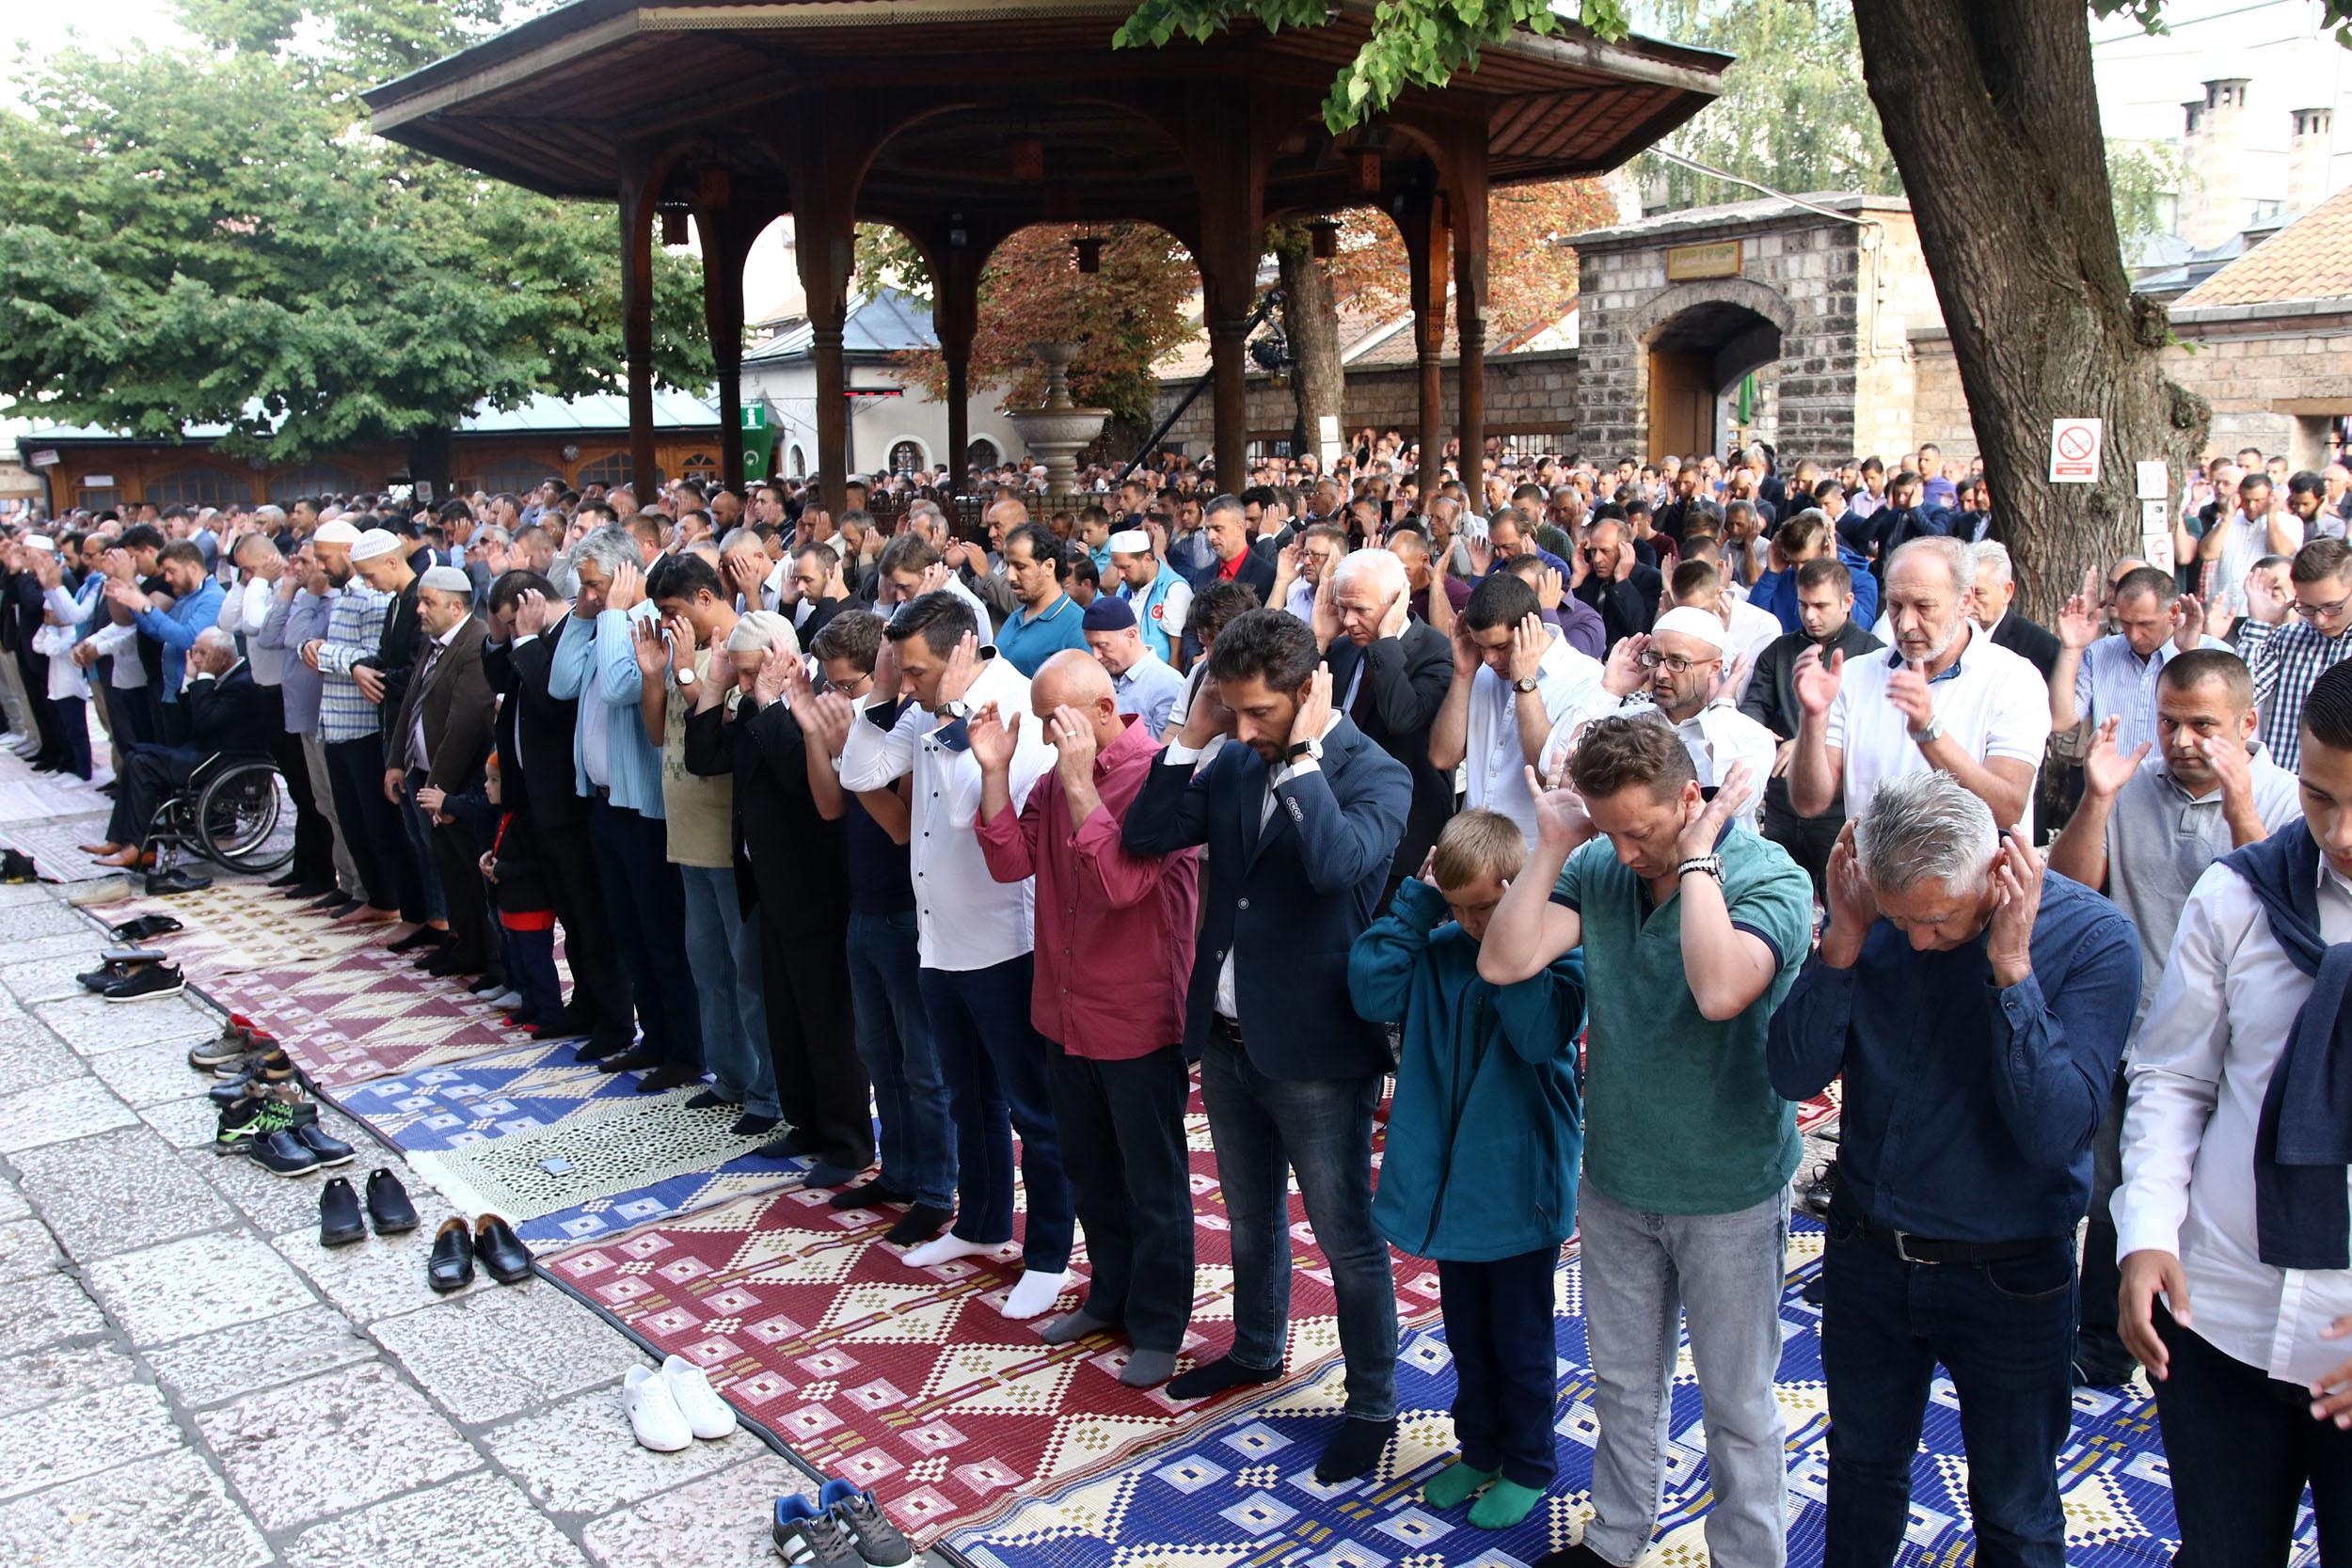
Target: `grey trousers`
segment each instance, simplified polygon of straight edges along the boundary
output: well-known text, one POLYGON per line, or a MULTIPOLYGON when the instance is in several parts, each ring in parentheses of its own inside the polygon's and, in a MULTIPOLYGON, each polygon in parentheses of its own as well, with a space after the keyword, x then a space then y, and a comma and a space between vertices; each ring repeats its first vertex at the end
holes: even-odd
POLYGON ((345 897, 363 901, 363 886, 346 844, 343 827, 337 818, 330 779, 327 774, 323 742, 314 729, 300 736, 314 804, 331 829, 337 888, 345 897))
POLYGON ((1661 1505, 1679 1330, 1686 1319, 1700 1389, 1712 1506, 1704 1524, 1709 1560, 1740 1568, 1782 1568, 1786 1561, 1787 1494, 1784 1420, 1773 1388, 1782 1343, 1778 1307, 1785 1278, 1790 1194, 1785 1188, 1761 1205, 1726 1214, 1681 1215, 1639 1212, 1609 1199, 1587 1180, 1580 1185, 1581 1269, 1599 1432, 1594 1468, 1594 1515, 1581 1543, 1613 1564, 1630 1565, 1648 1549, 1661 1505))
POLYGON ((13 657, 0 657, 0 711, 4 711, 8 732, 29 738, 34 733, 34 727, 18 661, 13 657))

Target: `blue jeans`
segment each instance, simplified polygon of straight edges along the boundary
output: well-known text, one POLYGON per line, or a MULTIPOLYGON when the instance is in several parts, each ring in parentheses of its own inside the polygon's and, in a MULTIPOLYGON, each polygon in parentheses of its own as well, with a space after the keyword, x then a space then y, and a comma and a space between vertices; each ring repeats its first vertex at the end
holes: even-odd
POLYGON ((1821 1349, 1830 1414, 1825 1568, 1877 1568, 1896 1559, 1908 1523, 1912 1470, 1937 1363, 1943 1363, 1957 1397, 1968 1465, 1968 1491, 1980 1568, 2064 1568, 2066 1533, 2055 1466, 2072 1416, 2071 1359, 2074 1349, 2076 1273, 2072 1237, 2055 1238, 2029 1257, 1983 1265, 1912 1264, 1897 1257, 1889 1243, 1864 1234, 1840 1205, 1831 1211, 1824 1259, 1821 1349))
POLYGON ((1201 1060, 1202 1090, 1230 1229, 1233 1263, 1235 1335, 1229 1355, 1246 1368, 1273 1370, 1284 1365, 1293 1266, 1287 1178, 1295 1171, 1313 1233, 1331 1271, 1345 1371, 1347 1417, 1386 1421, 1395 1414, 1394 1370, 1398 1338, 1393 1276, 1389 1250, 1372 1224, 1371 1132, 1381 1076, 1317 1080, 1276 1080, 1260 1073, 1240 1045, 1213 1031, 1201 1060))
POLYGON ((1014 1209, 1012 1132, 1017 1128, 1022 1139, 1021 1172, 1028 1199, 1023 1252, 1025 1268, 1048 1275, 1067 1268, 1075 1225, 1072 1194, 1063 1169, 1051 1105, 1051 1062, 1057 1051, 1031 1024, 1033 955, 1025 953, 1006 962, 974 971, 919 970, 920 990, 950 1099, 958 1147, 959 1215, 952 1233, 964 1240, 993 1245, 1011 1239, 1014 1209))
POLYGON ((757 916, 747 922, 741 915, 733 868, 678 865, 684 898, 688 962, 696 990, 704 1059, 719 1093, 758 1116, 780 1117, 763 995, 757 916))
POLYGON ((912 1194, 915 1201, 942 1209, 953 1209, 959 1166, 949 1099, 919 990, 916 914, 912 909, 893 914, 850 913, 847 958, 854 1009, 855 1049, 872 1084, 880 1129, 881 1180, 912 1194))
POLYGON ((1451 1414, 1463 1462, 1475 1470, 1498 1473, 1517 1484, 1546 1492, 1557 1473, 1552 1424, 1558 1397, 1553 1305, 1561 1248, 1556 1244, 1514 1257, 1479 1262, 1438 1260, 1443 1318, 1456 1376, 1456 1392, 1451 1414))
POLYGON ((1581 1278, 1599 1428, 1592 1487, 1595 1511, 1581 1543, 1611 1564, 1632 1564, 1648 1549, 1661 1506, 1680 1326, 1685 1321, 1703 1398, 1707 1460, 1715 1500, 1703 1528, 1710 1560, 1742 1568, 1778 1568, 1787 1560, 1784 1421, 1773 1386, 1782 1345, 1778 1306, 1784 1283, 1789 1202, 1786 1187, 1760 1204, 1729 1213, 1691 1215, 1641 1212, 1609 1199, 1587 1178, 1579 1188, 1581 1278))

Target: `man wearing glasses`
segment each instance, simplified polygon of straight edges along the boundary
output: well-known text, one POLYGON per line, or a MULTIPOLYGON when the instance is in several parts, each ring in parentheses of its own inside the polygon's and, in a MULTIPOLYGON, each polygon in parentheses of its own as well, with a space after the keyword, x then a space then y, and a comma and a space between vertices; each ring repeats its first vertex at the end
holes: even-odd
POLYGON ((2242 651, 2252 675, 2255 699, 2261 717, 2261 740, 2280 767, 2292 772, 2300 763, 2300 724, 2306 699, 2319 675, 2352 654, 2352 545, 2340 538, 2318 538, 2299 547, 2288 568, 2292 601, 2270 608, 2258 603, 2255 614, 2242 630, 2242 651))

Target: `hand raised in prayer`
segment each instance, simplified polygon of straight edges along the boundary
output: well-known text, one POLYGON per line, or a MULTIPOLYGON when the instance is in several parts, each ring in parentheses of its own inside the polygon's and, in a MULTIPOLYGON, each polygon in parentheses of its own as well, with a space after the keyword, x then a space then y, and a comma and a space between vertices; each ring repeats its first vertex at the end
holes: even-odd
POLYGON ((2019 830, 2006 829, 1993 875, 2000 895, 1987 933, 1986 950, 1995 983, 2005 988, 2014 985, 2031 973, 2030 942, 2042 894, 2042 863, 2019 830))
POLYGON ((2100 799, 2110 800, 2129 782, 2152 749, 2151 744, 2144 742, 2128 756, 2121 752, 2114 739, 2122 720, 2120 715, 2109 717, 2100 724, 2083 762, 2086 792, 2100 799))
POLYGON ((1539 776, 1533 766, 1525 768, 1526 784, 1535 804, 1539 840, 1548 847, 1566 854, 1591 839, 1597 832, 1581 798, 1568 780, 1569 752, 1564 747, 1560 755, 1552 761, 1549 777, 1539 776))
POLYGON ((669 662, 669 653, 663 640, 661 626, 653 621, 640 621, 633 625, 631 632, 633 657, 642 675, 659 678, 666 672, 669 662))
POLYGON ((2205 737, 2200 743, 2200 750, 2216 775, 2224 802, 2249 800, 2251 789, 2250 757, 2242 740, 2226 735, 2205 737))
POLYGON ((1609 650, 1602 679, 1603 688, 1610 695, 1624 697, 1640 690, 1648 684, 1648 674, 1642 663, 1643 657, 1651 647, 1651 637, 1645 633, 1636 633, 1622 639, 1609 650))
POLYGON ((1540 608, 1547 611, 1556 611, 1565 598, 1565 586, 1559 571, 1547 565, 1539 572, 1536 585, 1540 608))
POLYGON ((1532 613, 1523 617, 1512 631, 1510 665, 1510 677, 1515 682, 1537 679, 1541 673, 1542 660, 1549 644, 1550 631, 1539 615, 1532 613))
POLYGON ((795 705, 794 715, 809 743, 818 746, 828 757, 838 757, 845 749, 850 726, 855 719, 855 709, 850 700, 839 691, 830 689, 811 695, 804 713, 799 704, 795 705))
POLYGON ((1173 743, 1197 751, 1203 749, 1215 738, 1232 735, 1233 715, 1219 698, 1217 686, 1213 677, 1204 676, 1190 705, 1184 723, 1170 738, 1173 743))
POLYGON ((1756 792, 1754 771, 1745 762, 1735 763, 1720 781, 1715 794, 1684 826, 1677 841, 1677 856, 1685 860, 1712 853, 1726 822, 1754 798, 1756 792))
POLYGON ((2086 571, 2082 590, 2069 597, 2059 612, 2057 628, 2062 646, 2078 650, 2088 648, 2104 634, 2104 621, 2099 601, 2100 573, 2094 568, 2086 571))
POLYGON ((1401 588, 1391 600, 1375 633, 1375 641, 1400 638, 1410 624, 1411 594, 1409 587, 1401 588))
MULTIPOLYGON (((778 642, 763 651, 754 684, 754 698, 763 708, 786 698, 791 688, 790 673, 802 668, 799 657, 778 642)), ((799 705, 795 702, 793 710, 797 713, 799 705)))
POLYGON ((2199 598, 2194 594, 2183 594, 2176 599, 2171 608, 2174 645, 2177 652, 2189 652, 2198 649, 2206 634, 2206 614, 2199 598))
POLYGON ((644 573, 636 563, 624 562, 612 570, 604 597, 604 609, 628 611, 645 600, 644 573))
POLYGON ((1319 664, 1299 704, 1289 735, 1289 742, 1294 745, 1321 739, 1329 722, 1332 712, 1332 678, 1327 664, 1319 664))
POLYGON ((985 775, 1008 771, 1018 742, 1018 715, 1001 714, 996 704, 993 702, 983 705, 970 716, 965 727, 972 754, 985 775))
POLYGON ((1908 729, 1915 735, 1934 721, 1933 702, 1924 666, 1917 661, 1911 661, 1889 674, 1886 692, 1888 703, 1904 716, 1908 729))
POLYGON ((517 636, 541 634, 546 628, 549 605, 545 594, 535 589, 527 589, 518 595, 514 611, 515 624, 517 636))
POLYGON ((1482 650, 1472 636, 1466 618, 1456 617, 1452 627, 1453 673, 1454 680, 1464 682, 1472 681, 1483 661, 1482 650))
POLYGON ((1825 661, 1819 645, 1807 645, 1800 655, 1792 670, 1792 683, 1800 706, 1805 714, 1821 717, 1828 713, 1839 690, 1844 664, 1843 651, 1832 652, 1825 661))
POLYGON ((1860 863, 1854 825, 1850 819, 1843 827, 1830 855, 1825 877, 1830 924, 1822 938, 1822 956, 1833 967, 1851 968, 1878 915, 1875 893, 1860 863))
POLYGON ((943 704, 961 699, 976 681, 979 673, 979 640, 977 632, 965 632, 948 657, 939 680, 938 700, 943 704))
POLYGON ((1341 615, 1334 597, 1333 579, 1336 575, 1336 566, 1325 569, 1315 586, 1311 621, 1311 626, 1319 648, 1326 648, 1340 636, 1342 629, 1341 615))
POLYGON ((1056 751, 1057 769, 1067 788, 1077 783, 1090 783, 1098 752, 1098 744, 1093 725, 1086 714, 1068 705, 1057 705, 1047 728, 1047 735, 1056 751))

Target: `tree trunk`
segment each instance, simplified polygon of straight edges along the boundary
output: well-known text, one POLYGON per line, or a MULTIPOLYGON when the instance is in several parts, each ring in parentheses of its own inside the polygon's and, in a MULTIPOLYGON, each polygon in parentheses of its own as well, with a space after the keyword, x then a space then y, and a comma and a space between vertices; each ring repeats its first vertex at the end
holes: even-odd
POLYGON ((2041 0, 1853 0, 1866 79, 1905 185, 1954 352, 1991 487, 1993 510, 2014 559, 2026 612, 2047 625, 2086 571, 2139 550, 2140 522, 2134 483, 2136 461, 2164 460, 2177 499, 2185 464, 2203 442, 2210 407, 2169 380, 2158 363, 2169 328, 2164 305, 2131 293, 2119 250, 2091 67, 2087 8, 2041 0), (2105 420, 2100 481, 2095 484, 2049 483, 2053 420, 2091 417, 2105 420))
POLYGON ((1343 444, 1349 436, 1344 424, 1344 369, 1341 357, 1336 302, 1327 269, 1312 256, 1311 237, 1302 226, 1284 226, 1274 236, 1280 285, 1284 293, 1283 325, 1295 362, 1292 383, 1298 411, 1299 432, 1308 451, 1318 451, 1322 418, 1337 420, 1343 444))
POLYGON ((408 442, 408 468, 411 481, 418 485, 420 499, 427 496, 424 486, 430 486, 429 499, 436 505, 450 499, 453 492, 453 445, 450 433, 446 429, 424 432, 411 436, 408 442))

